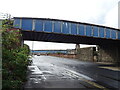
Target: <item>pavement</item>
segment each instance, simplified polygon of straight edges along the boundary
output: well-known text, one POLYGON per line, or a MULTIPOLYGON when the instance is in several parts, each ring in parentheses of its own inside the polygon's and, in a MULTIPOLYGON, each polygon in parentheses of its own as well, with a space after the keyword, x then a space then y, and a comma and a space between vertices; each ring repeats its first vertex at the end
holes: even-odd
POLYGON ((106 67, 105 64, 89 62, 80 61, 75 59, 71 59, 55 57, 51 56, 35 56, 32 58, 33 62, 31 66, 28 66, 28 70, 29 72, 28 77, 27 75, 28 80, 25 85, 25 89, 32 88, 32 89, 37 88, 74 88, 96 89, 111 90, 115 89, 116 90, 119 88, 120 88, 120 80, 119 76, 120 74, 119 70, 115 70, 106 68, 103 67, 106 67))
POLYGON ((110 67, 105 66, 107 67, 98 67, 101 68, 112 70, 115 71, 120 71, 120 67, 114 67, 108 66, 110 67))
POLYGON ((96 62, 96 63, 104 65, 105 66, 98 67, 101 68, 107 69, 115 71, 120 71, 120 66, 115 65, 114 63, 108 62, 96 62))

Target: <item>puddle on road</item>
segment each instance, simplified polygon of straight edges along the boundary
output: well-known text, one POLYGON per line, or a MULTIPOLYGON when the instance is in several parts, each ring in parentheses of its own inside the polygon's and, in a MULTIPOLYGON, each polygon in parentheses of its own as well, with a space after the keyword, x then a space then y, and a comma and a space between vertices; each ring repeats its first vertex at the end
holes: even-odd
POLYGON ((53 73, 49 71, 42 71, 42 72, 45 76, 46 74, 53 75, 53 73))
POLYGON ((28 82, 29 81, 28 83, 40 83, 45 80, 46 80, 46 79, 42 72, 41 72, 37 66, 28 66, 28 68, 31 72, 28 78, 29 78, 28 82))
POLYGON ((83 78, 84 78, 88 80, 92 80, 92 79, 82 74, 76 72, 72 70, 71 70, 61 67, 50 64, 46 63, 48 64, 43 63, 45 64, 41 64, 37 67, 38 66, 33 66, 29 67, 31 68, 31 71, 34 71, 30 74, 35 75, 41 75, 39 76, 44 75, 42 76, 46 78, 46 80, 51 80, 54 79, 52 80, 62 79, 60 80, 65 79, 79 80, 83 78), (40 66, 41 65, 43 66, 40 66), (47 65, 49 66, 46 66, 47 65))

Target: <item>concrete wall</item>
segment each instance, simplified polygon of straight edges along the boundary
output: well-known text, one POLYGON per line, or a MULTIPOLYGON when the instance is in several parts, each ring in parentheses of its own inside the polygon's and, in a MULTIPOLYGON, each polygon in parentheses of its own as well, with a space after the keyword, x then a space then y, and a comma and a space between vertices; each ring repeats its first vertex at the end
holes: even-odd
POLYGON ((88 47, 86 48, 79 48, 81 49, 77 50, 77 53, 76 58, 80 60, 87 61, 94 61, 94 55, 95 47, 88 47))
POLYGON ((81 48, 78 50, 76 51, 78 51, 76 57, 77 59, 85 61, 89 61, 100 62, 115 62, 120 63, 120 45, 102 45, 98 46, 98 51, 97 51, 92 47, 85 48, 81 48))
POLYGON ((99 46, 98 60, 98 61, 105 62, 116 62, 120 61, 120 46, 118 45, 101 45, 103 46, 99 46))
POLYGON ((50 56, 54 56, 58 57, 67 58, 75 59, 76 57, 76 55, 74 54, 47 54, 50 56))

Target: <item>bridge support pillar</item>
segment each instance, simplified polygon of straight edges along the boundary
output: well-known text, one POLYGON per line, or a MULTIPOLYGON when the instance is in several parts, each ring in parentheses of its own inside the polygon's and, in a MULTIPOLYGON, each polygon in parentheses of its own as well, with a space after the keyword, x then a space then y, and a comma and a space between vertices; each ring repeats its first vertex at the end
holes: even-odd
POLYGON ((80 45, 78 44, 77 43, 75 47, 76 53, 77 54, 79 54, 80 50, 80 45))
POLYGON ((21 44, 22 48, 24 44, 24 40, 22 39, 21 39, 21 44))
POLYGON ((109 62, 120 63, 120 49, 119 45, 102 45, 98 46, 98 61, 103 62, 109 62))

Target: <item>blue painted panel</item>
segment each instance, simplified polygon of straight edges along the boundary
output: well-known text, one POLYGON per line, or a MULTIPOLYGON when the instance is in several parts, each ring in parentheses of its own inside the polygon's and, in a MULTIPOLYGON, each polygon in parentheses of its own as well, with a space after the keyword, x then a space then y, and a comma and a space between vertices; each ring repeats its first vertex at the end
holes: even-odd
POLYGON ((98 37, 98 28, 99 27, 95 26, 93 28, 93 35, 94 37, 98 37))
POLYGON ((36 20, 35 25, 35 31, 43 31, 43 20, 36 20))
POLYGON ((88 25, 86 25, 86 34, 87 36, 91 36, 92 31, 92 27, 88 25))
POLYGON ((14 27, 16 28, 20 28, 20 19, 15 19, 14 22, 14 27))
POLYGON ((106 38, 110 38, 110 29, 106 29, 106 38))
POLYGON ((104 38, 104 29, 105 28, 101 27, 99 29, 99 36, 102 38, 104 38))
POLYGON ((118 31, 118 39, 120 39, 120 31, 118 31))
POLYGON ((30 19, 22 19, 22 29, 25 30, 32 30, 32 21, 34 20, 30 19))
POLYGON ((76 35, 77 33, 77 24, 71 24, 71 34, 72 34, 76 35))
POLYGON ((78 28, 78 31, 79 35, 85 35, 84 32, 84 25, 80 24, 78 28))
POLYGON ((63 22, 62 25, 62 33, 67 34, 69 34, 69 29, 70 31, 69 27, 70 29, 69 23, 65 22, 63 22))
POLYGON ((61 33, 61 22, 55 21, 54 24, 54 32, 61 33))
POLYGON ((52 21, 46 21, 44 22, 45 26, 44 31, 48 32, 52 32, 52 21))
POLYGON ((111 37, 112 39, 116 39, 117 37, 116 38, 117 33, 116 35, 117 32, 115 30, 111 30, 111 37))

